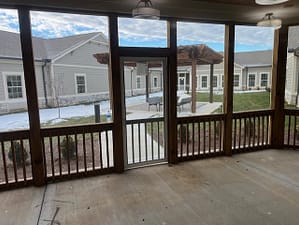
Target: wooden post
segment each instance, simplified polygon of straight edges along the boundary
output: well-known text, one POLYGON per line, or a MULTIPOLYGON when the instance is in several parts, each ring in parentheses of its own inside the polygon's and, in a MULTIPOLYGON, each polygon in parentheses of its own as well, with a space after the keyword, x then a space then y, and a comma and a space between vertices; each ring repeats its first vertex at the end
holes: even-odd
POLYGON ((112 105, 113 113, 113 147, 114 163, 115 171, 120 173, 124 171, 124 146, 125 140, 124 133, 125 125, 124 102, 123 103, 124 97, 123 95, 124 91, 124 85, 121 73, 120 63, 120 59, 118 41, 118 25, 116 16, 109 16, 109 30, 110 36, 109 40, 110 44, 110 68, 112 76, 112 85, 113 107, 112 105))
POLYGON ((224 123, 224 129, 223 146, 225 155, 230 156, 232 155, 232 126, 233 104, 233 85, 234 63, 234 56, 235 34, 235 26, 231 24, 225 26, 225 42, 224 65, 224 112, 225 116, 224 123))
POLYGON ((196 111, 196 67, 197 63, 195 58, 193 58, 192 61, 192 94, 191 96, 192 100, 191 104, 192 102, 191 110, 192 108, 192 113, 195 113, 196 111))
POLYGON ((23 63, 24 75, 26 90, 27 103, 29 120, 30 132, 30 145, 32 160, 32 173, 34 184, 37 186, 45 185, 46 181, 45 167, 43 159, 40 125, 39 111, 37 90, 34 64, 34 60, 32 44, 32 40, 30 18, 30 10, 23 8, 18 10, 20 29, 20 38, 22 51, 23 63))
POLYGON ((209 102, 212 103, 213 103, 213 83, 214 69, 214 64, 210 64, 210 95, 209 102))
POLYGON ((271 108, 275 111, 271 123, 271 135, 270 140, 273 148, 283 148, 284 138, 284 105, 285 91, 286 69, 287 54, 288 38, 288 26, 282 26, 282 28, 275 31, 274 42, 273 56, 272 77, 271 105, 271 108))
POLYGON ((168 159, 169 163, 174 164, 178 162, 177 153, 177 94, 177 27, 176 20, 172 20, 168 22, 168 45, 171 53, 168 59, 168 73, 165 80, 166 85, 166 89, 165 93, 166 93, 165 99, 166 111, 165 109, 166 117, 166 126, 167 130, 166 135, 167 144, 166 149, 168 149, 168 159))

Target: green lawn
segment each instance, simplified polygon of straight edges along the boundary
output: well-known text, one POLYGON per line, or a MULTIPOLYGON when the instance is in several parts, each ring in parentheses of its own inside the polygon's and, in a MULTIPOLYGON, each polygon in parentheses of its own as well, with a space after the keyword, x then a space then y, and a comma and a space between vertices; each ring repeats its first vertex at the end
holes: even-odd
MULTIPOLYGON (((257 92, 255 93, 240 93, 234 94, 234 99, 233 111, 236 112, 254 110, 270 109, 270 92, 257 92)), ((204 102, 208 102, 209 100, 209 93, 197 93, 197 101, 204 102)), ((222 102, 223 100, 223 95, 218 95, 214 94, 214 98, 213 98, 215 102, 222 102)))
MULTIPOLYGON (((52 122, 50 121, 46 123, 42 123, 41 126, 44 127, 48 127, 65 126, 75 125, 86 124, 94 124, 95 122, 95 118, 92 114, 92 116, 84 117, 76 117, 64 119, 62 120, 65 120, 54 124, 50 123, 52 122)), ((106 116, 101 116, 101 122, 106 122, 106 116)))

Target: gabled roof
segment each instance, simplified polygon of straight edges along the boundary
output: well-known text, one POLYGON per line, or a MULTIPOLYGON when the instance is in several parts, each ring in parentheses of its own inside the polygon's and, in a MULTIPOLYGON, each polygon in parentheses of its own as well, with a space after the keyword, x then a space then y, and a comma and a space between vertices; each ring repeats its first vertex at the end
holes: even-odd
POLYGON ((235 53, 235 63, 236 63, 244 67, 257 67, 268 66, 272 66, 272 50, 267 50, 263 51, 257 51, 245 52, 241 52, 235 53))
MULTIPOLYGON (((58 56, 62 54, 68 50, 77 46, 79 46, 83 43, 102 33, 98 32, 93 32, 95 33, 90 33, 70 36, 61 38, 46 39, 33 37, 33 46, 34 56, 36 60, 47 59, 53 59, 58 56)), ((18 59, 22 57, 21 52, 20 37, 18 33, 14 33, 0 30, 0 58, 16 58, 18 59)))

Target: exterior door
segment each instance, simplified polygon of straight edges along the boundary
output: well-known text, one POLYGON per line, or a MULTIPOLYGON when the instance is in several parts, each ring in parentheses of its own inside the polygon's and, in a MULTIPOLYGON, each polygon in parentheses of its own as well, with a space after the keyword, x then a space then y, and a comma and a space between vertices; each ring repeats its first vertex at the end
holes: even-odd
POLYGON ((167 162, 167 152, 165 147, 165 130, 164 121, 165 117, 164 108, 164 78, 166 74, 166 58, 148 58, 122 57, 121 60, 122 75, 124 84, 124 89, 123 98, 125 110, 124 109, 125 115, 123 115, 125 119, 124 131, 126 135, 125 156, 125 167, 126 169, 167 162), (153 84, 153 79, 155 79, 155 88, 151 87, 153 84))

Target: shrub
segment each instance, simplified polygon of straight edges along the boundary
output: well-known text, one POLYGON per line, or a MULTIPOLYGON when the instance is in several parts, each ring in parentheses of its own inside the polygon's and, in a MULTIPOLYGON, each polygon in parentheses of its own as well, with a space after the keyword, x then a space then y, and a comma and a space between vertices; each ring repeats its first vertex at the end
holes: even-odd
POLYGON ((75 145, 74 141, 72 137, 68 137, 68 140, 65 136, 60 144, 60 147, 62 155, 64 159, 73 159, 75 155, 75 145))
POLYGON ((9 150, 8 154, 8 158, 13 162, 15 158, 15 160, 17 167, 20 167, 24 165, 22 164, 27 162, 26 161, 28 158, 28 153, 26 149, 24 147, 22 153, 22 147, 19 141, 13 141, 13 143, 9 150), (14 151, 14 156, 13 153, 13 149, 14 151), (24 163, 23 161, 24 158, 24 163))

